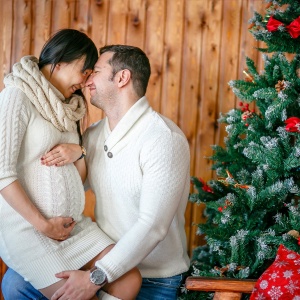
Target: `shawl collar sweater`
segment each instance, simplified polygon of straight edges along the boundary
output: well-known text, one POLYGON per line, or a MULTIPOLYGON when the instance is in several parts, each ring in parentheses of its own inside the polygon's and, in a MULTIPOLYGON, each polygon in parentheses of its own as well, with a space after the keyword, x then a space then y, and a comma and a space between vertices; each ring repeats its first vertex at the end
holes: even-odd
POLYGON ((84 143, 88 150, 87 158, 89 184, 96 196, 96 205, 95 214, 97 223, 106 234, 118 244, 102 259, 95 264, 105 271, 109 281, 113 281, 135 266, 139 268, 143 277, 169 277, 186 271, 189 266, 189 260, 186 249, 186 239, 184 225, 184 215, 187 202, 190 184, 189 165, 189 146, 183 133, 173 122, 157 113, 150 106, 145 96, 133 105, 112 131, 110 130, 107 117, 89 128, 84 135, 84 143))

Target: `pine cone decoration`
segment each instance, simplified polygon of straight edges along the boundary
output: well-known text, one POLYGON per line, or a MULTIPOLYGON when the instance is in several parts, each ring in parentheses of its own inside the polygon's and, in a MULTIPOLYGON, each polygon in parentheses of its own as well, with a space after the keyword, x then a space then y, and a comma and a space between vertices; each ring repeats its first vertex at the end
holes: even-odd
POLYGON ((280 79, 277 84, 276 83, 275 88, 278 93, 283 90, 285 89, 285 81, 284 80, 280 81, 280 79))

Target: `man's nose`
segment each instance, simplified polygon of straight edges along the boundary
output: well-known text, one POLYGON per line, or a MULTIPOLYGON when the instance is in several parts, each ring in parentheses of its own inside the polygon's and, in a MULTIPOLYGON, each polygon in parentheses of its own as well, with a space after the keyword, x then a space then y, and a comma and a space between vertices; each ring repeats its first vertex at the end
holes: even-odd
POLYGON ((86 86, 87 86, 91 85, 93 76, 93 73, 91 74, 90 75, 86 80, 84 84, 86 86))

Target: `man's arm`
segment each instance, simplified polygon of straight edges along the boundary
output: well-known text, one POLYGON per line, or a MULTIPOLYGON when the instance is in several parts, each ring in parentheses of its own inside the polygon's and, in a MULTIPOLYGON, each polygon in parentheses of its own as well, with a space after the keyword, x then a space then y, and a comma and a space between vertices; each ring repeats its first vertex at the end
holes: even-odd
POLYGON ((140 203, 139 217, 137 221, 129 231, 120 239, 112 250, 103 258, 96 263, 97 266, 104 270, 107 274, 109 282, 113 281, 121 276, 126 272, 140 263, 157 245, 161 241, 165 238, 174 217, 182 200, 187 202, 187 199, 183 199, 183 194, 186 189, 187 179, 189 176, 189 147, 185 137, 175 133, 166 136, 162 136, 150 145, 145 145, 140 155, 143 176, 140 203))

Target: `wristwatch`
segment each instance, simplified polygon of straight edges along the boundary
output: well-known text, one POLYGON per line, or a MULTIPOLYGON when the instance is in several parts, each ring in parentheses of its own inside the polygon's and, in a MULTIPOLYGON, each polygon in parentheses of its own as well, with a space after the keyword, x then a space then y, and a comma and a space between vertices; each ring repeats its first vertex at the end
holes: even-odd
POLYGON ((82 155, 77 159, 79 160, 86 156, 86 149, 82 146, 81 145, 82 155))
POLYGON ((90 271, 90 279, 91 283, 92 283, 98 286, 103 286, 107 283, 107 279, 106 275, 102 269, 95 267, 93 267, 90 271))

